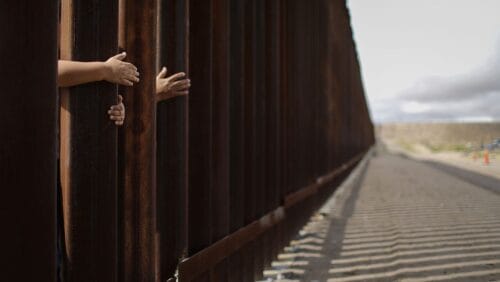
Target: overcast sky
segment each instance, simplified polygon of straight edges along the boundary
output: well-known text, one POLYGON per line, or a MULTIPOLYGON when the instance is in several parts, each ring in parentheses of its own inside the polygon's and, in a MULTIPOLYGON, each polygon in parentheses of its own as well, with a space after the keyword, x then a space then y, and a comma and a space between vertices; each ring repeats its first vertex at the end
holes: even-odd
POLYGON ((361 65, 365 89, 372 117, 376 123, 400 121, 487 121, 500 120, 500 0, 348 0, 354 34, 361 65))

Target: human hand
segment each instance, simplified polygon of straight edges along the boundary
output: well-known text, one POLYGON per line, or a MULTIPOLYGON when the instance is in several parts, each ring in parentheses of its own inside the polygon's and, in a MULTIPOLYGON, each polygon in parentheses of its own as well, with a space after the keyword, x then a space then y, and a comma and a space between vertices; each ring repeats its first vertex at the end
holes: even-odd
POLYGON ((106 66, 106 70, 104 80, 109 82, 123 85, 128 86, 133 86, 133 83, 139 82, 139 73, 136 68, 133 64, 126 62, 122 62, 126 55, 125 51, 108 59, 104 64, 106 66))
POLYGON ((185 78, 186 74, 184 72, 180 72, 172 75, 166 78, 167 72, 167 68, 163 67, 159 74, 157 75, 156 82, 156 87, 157 101, 167 100, 174 97, 183 95, 187 95, 189 91, 188 91, 191 85, 190 80, 185 78))
POLYGON ((114 121, 115 125, 119 126, 123 125, 125 117, 125 108, 123 102, 123 97, 120 95, 118 95, 118 103, 115 105, 111 106, 109 110, 108 109, 108 113, 110 120, 114 121))

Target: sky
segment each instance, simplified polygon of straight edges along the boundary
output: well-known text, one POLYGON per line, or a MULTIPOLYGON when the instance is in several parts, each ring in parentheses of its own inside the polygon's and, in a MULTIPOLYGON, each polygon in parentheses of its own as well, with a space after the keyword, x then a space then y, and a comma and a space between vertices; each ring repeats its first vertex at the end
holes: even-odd
POLYGON ((351 23, 360 61, 365 91, 368 99, 371 116, 375 123, 396 122, 428 122, 451 121, 463 122, 488 121, 500 121, 500 0, 347 0, 351 16, 351 23))

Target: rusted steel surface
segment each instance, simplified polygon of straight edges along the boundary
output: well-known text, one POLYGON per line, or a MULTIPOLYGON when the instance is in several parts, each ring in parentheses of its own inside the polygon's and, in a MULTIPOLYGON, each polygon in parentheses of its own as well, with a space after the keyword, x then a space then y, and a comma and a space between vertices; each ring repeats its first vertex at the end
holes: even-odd
MULTIPOLYGON (((288 0, 280 0, 277 5, 279 5, 279 16, 278 23, 279 27, 277 31, 280 36, 276 36, 278 40, 279 50, 277 57, 279 61, 277 68, 279 73, 278 78, 279 95, 280 109, 278 119, 280 127, 278 130, 279 137, 278 141, 279 145, 278 150, 278 158, 279 175, 277 179, 278 183, 277 187, 278 201, 282 200, 286 194, 286 189, 288 181, 288 162, 287 157, 288 145, 287 141, 289 136, 287 131, 288 99, 288 77, 287 73, 288 65, 288 57, 287 30, 287 22, 288 18, 287 7, 288 0)), ((282 226, 279 227, 278 234, 281 243, 284 237, 285 236, 281 236, 282 226)), ((276 251, 277 253, 281 246, 278 246, 276 251)))
MULTIPOLYGON (((213 0, 212 10, 213 18, 212 31, 213 29, 213 45, 212 49, 213 53, 212 76, 213 81, 212 88, 212 131, 213 161, 214 165, 212 171, 212 213, 211 217, 212 227, 212 232, 211 237, 212 242, 218 241, 229 233, 230 222, 229 203, 230 198, 229 189, 229 80, 230 76, 229 69, 229 0, 213 0)), ((222 261, 212 269, 212 281, 228 281, 227 259, 222 261)))
POLYGON ((244 223, 247 224, 254 220, 256 213, 256 191, 255 184, 256 180, 255 173, 256 169, 255 138, 255 86, 255 46, 256 42, 255 37, 255 28, 254 24, 255 18, 255 1, 251 0, 243 0, 244 14, 244 25, 243 29, 244 43, 244 52, 242 56, 244 68, 244 88, 241 94, 244 98, 244 148, 245 170, 244 195, 244 223))
POLYGON ((189 281, 193 280, 215 265, 223 259, 229 256, 240 249, 248 243, 253 241, 264 232, 284 219, 285 213, 283 208, 280 207, 257 220, 226 237, 216 242, 209 247, 186 259, 179 265, 179 277, 181 281, 189 281))
MULTIPOLYGON (((257 147, 257 128, 256 124, 257 120, 256 109, 257 100, 256 87, 257 44, 256 35, 256 1, 250 0, 243 1, 244 11, 244 27, 243 25, 244 47, 243 59, 244 67, 244 88, 242 94, 244 98, 244 147, 245 171, 244 194, 244 225, 250 224, 257 216, 258 197, 259 187, 257 187, 258 180, 257 165, 257 147)), ((242 268, 244 281, 252 281, 256 280, 255 273, 255 265, 257 261, 258 250, 256 241, 252 241, 243 249, 242 254, 243 266, 242 268)))
MULTIPOLYGON (((187 133, 188 97, 177 97, 171 100, 163 101, 158 104, 157 117, 157 208, 159 238, 160 282, 173 277, 179 261, 187 255, 187 148, 187 133)), ((165 65, 168 69, 169 75, 179 72, 188 73, 188 0, 168 0, 159 2, 159 19, 158 28, 159 38, 158 69, 165 65)))
MULTIPOLYGON (((265 132, 266 136, 263 146, 264 150, 266 167, 266 173, 264 177, 264 183, 265 203, 264 212, 270 211, 274 207, 280 205, 279 193, 280 187, 279 161, 280 155, 280 144, 279 139, 280 135, 279 128, 280 112, 279 71, 280 67, 279 52, 279 1, 265 1, 265 28, 264 58, 265 62, 264 73, 264 85, 266 94, 264 98, 266 109, 265 132)), ((277 244, 273 244, 273 238, 278 237, 275 226, 264 235, 263 242, 263 251, 264 267, 268 267, 277 251, 277 244)))
POLYGON ((124 126, 124 184, 122 188, 123 210, 123 240, 120 245, 123 253, 120 281, 157 281, 159 273, 157 251, 156 192, 156 104, 155 96, 156 60, 156 38, 157 2, 153 0, 138 1, 128 0, 120 0, 120 36, 119 41, 120 47, 127 51, 128 59, 136 65, 142 81, 124 92, 124 101, 127 106, 127 116, 124 126))
MULTIPOLYGON (((285 198, 284 206, 280 206, 259 219, 234 232, 199 252, 182 261, 179 267, 179 276, 182 281, 192 281, 212 268, 225 258, 229 257, 249 243, 254 242, 263 234, 270 231, 285 219, 293 220, 294 216, 287 215, 287 211, 298 204, 303 203, 320 189, 330 183, 329 181, 323 181, 320 183, 314 183, 301 189, 285 198)), ((353 167, 364 155, 364 153, 353 158, 345 165, 334 172, 339 174, 353 167)), ((321 177, 326 178, 331 177, 332 173, 321 177)))
POLYGON ((189 224, 188 231, 188 254, 192 255, 210 245, 212 238, 212 224, 211 220, 212 208, 212 173, 213 169, 212 112, 213 105, 212 100, 213 87, 212 72, 213 68, 212 33, 212 0, 190 0, 190 28, 189 32, 190 54, 190 76, 193 83, 190 91, 189 104, 189 161, 188 176, 189 182, 188 195, 188 220, 189 224))
MULTIPOLYGON (((243 95, 244 87, 244 63, 243 59, 244 49, 244 8, 243 1, 237 0, 230 0, 229 5, 230 9, 229 40, 229 70, 230 74, 229 81, 229 171, 229 212, 230 222, 229 231, 232 233, 244 226, 244 185, 246 177, 245 172, 244 146, 245 142, 244 133, 244 99, 243 95)), ((243 281, 243 276, 242 253, 235 253, 229 259, 229 266, 228 281, 243 281)))
POLYGON ((315 182, 294 192, 287 195, 284 200, 284 205, 285 207, 289 207, 293 206, 298 203, 300 203, 307 198, 316 194, 318 190, 318 186, 315 182))
POLYGON ((0 81, 2 85, 0 111, 0 181, 2 189, 0 218, 2 223, 0 266, 2 281, 55 281, 56 263, 56 125, 57 101, 56 77, 57 63, 57 24, 58 12, 57 1, 22 1, 1 1, 0 6, 0 35, 2 39, 0 50, 0 81))
MULTIPOLYGON (((61 143, 61 154, 68 255, 71 260, 68 274, 75 281, 172 281, 178 271, 180 281, 254 281, 261 277, 263 269, 351 170, 374 141, 373 130, 364 95, 348 11, 344 0, 303 1, 299 0, 127 0, 101 1, 63 0, 61 57, 82 60, 104 60, 119 49, 127 51, 127 59, 137 66, 141 75, 141 83, 118 91, 125 96, 127 115, 124 128, 117 131, 107 119, 105 109, 115 101, 116 89, 110 84, 96 83, 74 88, 63 95, 61 143), (157 102, 155 98, 155 77, 161 66, 167 66, 170 74, 181 71, 188 73, 192 83, 189 96, 157 102)), ((23 104, 37 106, 35 113, 44 115, 36 123, 39 127, 31 128, 11 95, 6 95, 6 105, 25 123, 21 128, 8 115, 1 121, 7 124, 1 133, 16 132, 17 143, 9 145, 23 161, 34 159, 46 165, 36 180, 50 188, 33 192, 46 202, 29 202, 30 218, 36 213, 39 221, 28 229, 38 234, 32 249, 37 251, 32 268, 53 279, 55 268, 54 258, 55 182, 55 151, 54 142, 55 114, 55 79, 56 47, 40 29, 43 39, 36 35, 25 41, 14 41, 12 49, 27 50, 28 43, 40 40, 43 48, 34 53, 47 71, 33 78, 37 89, 15 84, 8 89, 11 93, 19 86, 32 99, 23 104), (34 145, 22 140, 25 126, 39 133, 40 144, 51 150, 30 150, 34 145), (42 100, 38 88, 50 98, 42 100)), ((3 50, 1 54, 12 70, 25 71, 28 67, 25 58, 13 57, 22 62, 19 67, 3 50)), ((47 24, 55 34, 55 24, 33 13, 34 22, 47 24)), ((40 10, 55 17, 55 3, 40 10)), ((5 38, 15 38, 11 30, 0 30, 5 38)), ((8 190, 12 198, 23 199, 17 190, 8 190)), ((8 155, 19 171, 23 162, 8 155)), ((4 178, 13 186, 18 179, 5 174, 4 178)), ((18 28, 39 30, 26 23, 19 23, 18 28)), ((23 241, 33 237, 23 232, 23 241)), ((15 78, 9 73, 4 76, 10 81, 15 78)), ((16 255, 9 245, 6 253, 16 255)), ((24 187, 32 183, 22 179, 24 187)))
POLYGON ((244 73, 242 56, 244 51, 243 40, 243 8, 242 1, 238 0, 230 0, 230 8, 231 12, 230 17, 230 63, 229 67, 230 71, 229 116, 230 130, 229 159, 229 171, 230 189, 229 193, 230 199, 230 232, 233 232, 243 226, 244 214, 244 208, 243 203, 244 199, 243 190, 245 178, 244 144, 245 140, 244 135, 244 114, 243 116, 244 99, 242 94, 244 89, 244 81, 243 77, 244 73))
POLYGON ((265 50, 265 56, 266 66, 264 70, 265 77, 264 82, 266 89, 266 94, 264 98, 267 110, 266 141, 264 145, 267 165, 267 174, 265 178, 265 184, 268 200, 266 206, 267 211, 280 204, 279 186, 280 184, 280 165, 279 161, 281 144, 280 139, 280 118, 281 114, 280 91, 280 62, 280 5, 280 1, 266 1, 265 8, 266 26, 265 41, 266 39, 265 50))
MULTIPOLYGON (((255 146, 255 172, 254 176, 255 202, 255 213, 254 217, 258 218, 264 215, 267 211, 266 202, 268 198, 266 195, 267 186, 265 180, 268 171, 266 161, 268 156, 265 152, 267 140, 266 139, 266 128, 268 124, 267 115, 266 99, 268 95, 266 87, 266 82, 265 77, 267 64, 266 66, 265 48, 266 44, 265 37, 267 28, 265 19, 264 0, 255 0, 254 25, 255 54, 254 61, 254 65, 255 105, 255 146)), ((254 264, 255 280, 260 280, 262 276, 262 270, 264 267, 264 261, 265 249, 263 240, 264 236, 259 236, 255 241, 255 246, 253 249, 255 257, 254 264)))
MULTIPOLYGON (((229 185, 230 235, 187 259, 180 265, 184 281, 201 277, 215 279, 219 262, 229 256, 231 269, 228 277, 234 281, 251 281, 259 277, 259 272, 269 259, 283 245, 333 189, 348 173, 373 141, 373 129, 368 114, 359 73, 359 68, 349 25, 348 14, 343 1, 316 1, 312 3, 295 0, 291 1, 230 1, 229 49, 230 73, 229 114, 229 185), (287 210, 285 219, 241 246, 238 250, 222 255, 218 248, 225 246, 258 217, 278 207, 282 206, 287 210), (198 275, 186 276, 187 269, 198 268, 198 275)), ((218 187, 212 186, 208 194, 211 205, 224 205, 224 200, 215 198, 218 187)), ((212 155, 211 170, 225 164, 212 155)), ((220 117, 212 107, 212 124, 217 124, 220 117)), ((220 83, 214 74, 213 84, 220 83)), ((214 38, 218 29, 214 27, 214 38)))
MULTIPOLYGON (((114 122, 109 120, 107 113, 108 108, 117 103, 116 85, 106 82, 97 82, 62 90, 61 135, 63 139, 61 150, 61 171, 64 181, 62 181, 65 236, 66 241, 65 248, 64 277, 70 281, 116 281, 117 277, 117 130, 114 122)), ((65 0, 62 4, 62 30, 65 35, 61 41, 61 59, 81 61, 103 61, 117 53, 117 37, 118 1, 95 1, 65 0), (106 25, 106 29, 99 28, 106 25)))
POLYGON ((213 166, 212 186, 213 184, 212 207, 212 241, 216 241, 226 236, 229 232, 229 133, 229 60, 229 5, 228 0, 213 0, 213 63, 212 106, 213 116, 212 120, 213 124, 212 130, 213 162, 218 165, 213 166))
POLYGON ((347 170, 351 169, 364 157, 365 151, 364 153, 359 154, 338 168, 331 172, 325 175, 318 177, 315 182, 292 193, 287 195, 284 199, 284 206, 288 208, 302 202, 307 198, 312 196, 316 194, 320 188, 324 187, 327 184, 334 180, 347 170))

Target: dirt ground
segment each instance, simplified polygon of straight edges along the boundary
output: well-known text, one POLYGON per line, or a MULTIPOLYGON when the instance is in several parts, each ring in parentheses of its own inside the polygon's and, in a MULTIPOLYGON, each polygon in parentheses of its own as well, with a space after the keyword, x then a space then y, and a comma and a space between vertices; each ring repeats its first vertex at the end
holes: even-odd
POLYGON ((386 140, 384 145, 386 150, 391 153, 405 155, 418 160, 437 162, 464 169, 495 178, 500 179, 500 152, 493 152, 488 154, 488 159, 489 163, 487 166, 484 161, 484 152, 468 153, 468 154, 457 152, 446 151, 440 152, 432 152, 426 147, 420 144, 412 144, 412 150, 408 150, 403 148, 396 143, 389 140, 386 140))
POLYGON ((414 160, 405 155, 390 153, 381 145, 371 158, 361 164, 303 229, 265 273, 266 281, 465 281, 500 281, 500 179, 435 160, 427 159, 414 160))

